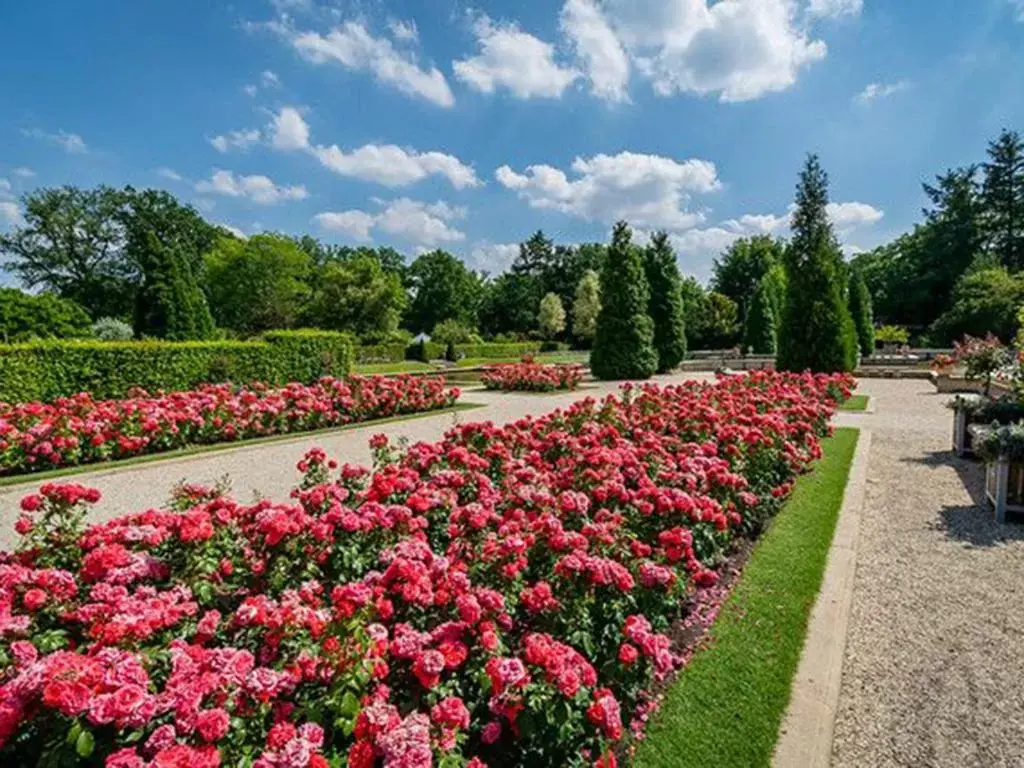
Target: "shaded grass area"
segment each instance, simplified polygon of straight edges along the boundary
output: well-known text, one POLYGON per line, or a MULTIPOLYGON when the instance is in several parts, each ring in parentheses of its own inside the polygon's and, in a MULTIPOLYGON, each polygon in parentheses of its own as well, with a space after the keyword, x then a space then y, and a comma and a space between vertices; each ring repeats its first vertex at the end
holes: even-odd
POLYGON ((142 464, 189 457, 208 453, 320 436, 362 428, 378 426, 396 422, 454 413, 486 407, 479 403, 458 403, 452 407, 352 423, 340 426, 302 432, 294 432, 230 442, 195 445, 170 451, 141 455, 119 460, 86 464, 39 472, 0 477, 0 488, 23 484, 33 484, 40 481, 92 472, 114 470, 142 464))
POLYGON ((699 651, 666 693, 664 705, 649 727, 647 739, 640 743, 634 763, 638 768, 683 768, 769 766, 789 699, 791 683, 799 662, 811 610, 820 587, 859 434, 857 429, 842 428, 823 443, 824 455, 812 473, 800 478, 789 500, 758 544, 708 636, 706 649, 699 651))
POLYGON ((398 362, 356 364, 353 369, 353 373, 365 375, 380 374, 391 374, 412 373, 429 372, 437 370, 432 364, 417 361, 402 361, 398 362))
POLYGON ((841 405, 839 410, 851 412, 861 412, 866 411, 869 403, 869 396, 865 395, 852 395, 846 402, 841 405))

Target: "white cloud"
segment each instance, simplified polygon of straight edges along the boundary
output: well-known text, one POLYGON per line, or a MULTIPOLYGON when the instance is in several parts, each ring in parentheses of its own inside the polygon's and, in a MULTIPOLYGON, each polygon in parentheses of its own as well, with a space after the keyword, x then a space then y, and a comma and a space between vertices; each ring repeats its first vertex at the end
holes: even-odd
POLYGON ((23 135, 43 140, 55 144, 70 154, 85 154, 89 151, 88 147, 82 137, 77 134, 68 132, 61 130, 54 133, 50 133, 37 128, 35 129, 26 129, 22 131, 23 135))
POLYGON ((478 271, 484 271, 495 276, 508 270, 519 253, 520 247, 518 243, 492 243, 485 240, 474 244, 469 253, 464 260, 469 268, 478 271))
POLYGON ((339 232, 359 241, 368 241, 372 239, 370 233, 376 222, 376 216, 361 210, 351 210, 340 212, 323 212, 314 216, 314 221, 324 229, 334 232, 339 232))
POLYGON ((232 150, 246 151, 259 142, 261 137, 260 131, 256 129, 246 129, 244 130, 232 131, 227 134, 216 136, 209 140, 211 145, 218 151, 222 153, 226 153, 232 150))
POLYGON ((285 106, 275 117, 271 126, 272 144, 279 149, 306 150, 315 157, 327 168, 340 175, 374 182, 391 187, 407 186, 433 175, 445 177, 457 190, 481 185, 473 168, 462 163, 457 157, 437 151, 422 152, 393 145, 368 144, 348 152, 336 145, 327 146, 311 144, 309 127, 297 109, 285 106))
POLYGON ((275 88, 281 85, 280 80, 277 74, 270 70, 265 70, 261 73, 260 82, 263 87, 269 88, 273 87, 275 88))
POLYGON ((611 101, 628 101, 628 86, 630 75, 630 65, 629 58, 620 41, 593 0, 567 0, 561 12, 560 22, 562 30, 571 41, 590 81, 592 94, 611 101))
POLYGON ((12 188, 10 182, 6 179, 0 177, 0 199, 4 198, 9 196, 12 188))
POLYGON ((855 97, 855 101, 860 104, 865 105, 872 103, 876 100, 886 98, 895 94, 908 90, 911 84, 906 80, 902 80, 894 83, 870 83, 855 97))
POLYGON ((392 19, 388 21, 388 27, 394 39, 400 41, 413 42, 418 40, 418 30, 414 20, 392 19))
POLYGON ((589 158, 577 158, 571 166, 578 178, 570 181, 562 170, 546 165, 530 165, 522 175, 506 165, 495 171, 496 179, 505 187, 515 191, 533 207, 556 210, 588 220, 610 223, 623 218, 639 228, 678 230, 688 229, 701 221, 704 215, 686 210, 691 194, 712 192, 720 187, 714 163, 692 158, 681 162, 662 156, 623 152, 615 156, 599 155, 589 158))
POLYGON ((606 0, 606 16, 632 55, 639 71, 651 79, 655 91, 664 97, 676 93, 717 94, 722 102, 747 101, 791 87, 802 69, 826 57, 827 47, 823 41, 812 39, 808 30, 797 18, 797 6, 794 0, 719 0, 710 4, 708 0, 606 0))
POLYGON ((840 232, 847 232, 851 230, 873 225, 884 217, 884 212, 868 204, 860 202, 845 202, 841 203, 828 203, 827 212, 835 228, 840 232))
POLYGON ((554 46, 520 30, 515 23, 493 23, 485 14, 475 21, 473 29, 478 41, 479 53, 475 56, 453 62, 453 70, 457 78, 478 91, 492 93, 501 88, 505 88, 518 98, 558 98, 581 75, 577 70, 560 66, 554 59, 554 46))
POLYGON ((309 145, 310 129, 300 113, 295 107, 285 107, 275 115, 270 127, 272 145, 277 149, 286 150, 307 149, 309 145))
POLYGON ((304 186, 278 186, 265 175, 237 176, 231 171, 215 170, 210 180, 204 180, 196 183, 196 191, 200 193, 209 193, 250 199, 257 204, 270 205, 284 201, 305 199, 308 195, 304 186))
POLYGON ((215 225, 221 227, 240 239, 247 239, 246 234, 241 229, 229 224, 221 222, 214 222, 215 225))
POLYGON ((863 9, 863 0, 811 0, 807 9, 809 16, 817 18, 839 18, 845 16, 859 16, 863 9))
POLYGON ((409 53, 397 50, 389 39, 373 37, 362 23, 349 21, 331 30, 326 36, 311 32, 296 33, 290 39, 292 45, 306 58, 315 63, 334 61, 351 70, 371 72, 380 82, 393 86, 405 94, 422 98, 440 106, 449 107, 454 105, 454 96, 443 74, 435 66, 429 69, 421 68, 409 53))
POLYGON ((1020 22, 1024 22, 1024 0, 1008 0, 1009 5, 1016 11, 1016 19, 1020 22))
POLYGON ((400 198, 389 202, 377 199, 373 201, 384 208, 376 214, 358 210, 320 213, 313 218, 324 229, 341 233, 357 240, 367 241, 371 239, 371 231, 378 230, 399 238, 416 246, 427 249, 464 240, 466 235, 451 225, 453 221, 466 217, 465 209, 451 206, 442 201, 430 204, 405 198, 400 198))
POLYGON ((180 182, 184 180, 182 176, 174 170, 167 167, 161 167, 154 172, 161 177, 176 182, 180 182))
POLYGON ((23 178, 32 178, 37 174, 31 168, 25 167, 20 167, 12 169, 11 173, 16 176, 23 178))
POLYGON ((243 87, 243 91, 250 97, 255 97, 259 88, 253 84, 249 84, 243 87))
POLYGON ((7 225, 14 226, 20 225, 24 221, 19 203, 8 201, 0 201, 0 221, 7 225))

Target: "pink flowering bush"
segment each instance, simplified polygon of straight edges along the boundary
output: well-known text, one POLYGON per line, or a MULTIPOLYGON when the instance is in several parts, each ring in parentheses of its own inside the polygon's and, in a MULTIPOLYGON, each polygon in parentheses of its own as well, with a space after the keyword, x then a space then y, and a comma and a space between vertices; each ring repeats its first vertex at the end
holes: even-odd
POLYGON ((0 403, 0 476, 119 459, 147 453, 157 453, 191 445, 227 442, 256 437, 307 431, 373 419, 450 407, 459 397, 458 389, 446 390, 444 379, 404 376, 391 378, 353 376, 346 379, 324 378, 309 386, 294 383, 278 390, 259 384, 240 388, 229 384, 203 386, 194 391, 153 395, 140 390, 124 400, 97 401, 85 393, 46 404, 37 402, 14 405, 0 403))
POLYGON ((583 368, 577 365, 544 365, 528 360, 515 364, 502 364, 485 366, 481 381, 488 390, 546 392, 558 390, 576 390, 582 380, 583 368))
POLYGON ((685 660, 669 634, 712 595, 736 538, 756 532, 781 505, 798 474, 820 455, 819 438, 853 382, 847 377, 758 373, 663 388, 647 385, 498 428, 489 422, 457 426, 438 443, 418 443, 400 452, 381 435, 372 440, 376 469, 336 464, 316 448, 299 463, 302 478, 289 504, 240 504, 214 489, 182 485, 167 511, 149 510, 84 528, 84 512, 99 494, 82 486, 48 484, 23 500, 18 551, 0 554, 0 760, 4 765, 101 764, 111 768, 253 765, 257 768, 390 768, 615 765, 615 751, 631 731, 638 734, 655 706, 650 685, 671 675, 685 660))

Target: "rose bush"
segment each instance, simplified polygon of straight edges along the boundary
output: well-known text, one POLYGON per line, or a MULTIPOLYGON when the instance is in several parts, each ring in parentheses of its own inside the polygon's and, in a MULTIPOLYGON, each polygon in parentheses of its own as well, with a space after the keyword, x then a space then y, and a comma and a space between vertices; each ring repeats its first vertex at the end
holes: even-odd
POLYGON ((444 379, 404 376, 390 378, 353 376, 346 379, 324 378, 310 386, 294 383, 280 389, 258 384, 240 388, 229 384, 203 386, 193 391, 151 395, 140 389, 127 399, 97 401, 85 393, 46 404, 38 402, 14 405, 0 403, 0 476, 131 457, 147 453, 157 453, 191 445, 227 442, 256 437, 307 431, 373 419, 450 407, 460 397, 458 389, 446 390, 444 379))
POLYGON ((9 765, 101 763, 111 768, 240 765, 279 767, 419 768, 428 766, 615 765, 615 745, 641 728, 657 702, 649 688, 683 664, 669 634, 674 622, 698 615, 705 595, 719 595, 718 572, 737 536, 756 532, 781 505, 797 475, 816 458, 831 415, 852 384, 848 377, 757 373, 665 388, 648 385, 501 427, 486 423, 457 426, 440 442, 395 449, 382 434, 371 441, 376 470, 336 464, 315 448, 298 465, 303 477, 289 504, 240 504, 212 489, 181 486, 167 511, 150 510, 83 528, 84 510, 99 494, 82 486, 48 484, 22 501, 19 550, 0 555, 0 760, 9 765))
POLYGON ((486 388, 492 390, 542 392, 577 389, 583 377, 583 367, 576 365, 544 365, 528 360, 515 364, 486 365, 480 380, 486 388))

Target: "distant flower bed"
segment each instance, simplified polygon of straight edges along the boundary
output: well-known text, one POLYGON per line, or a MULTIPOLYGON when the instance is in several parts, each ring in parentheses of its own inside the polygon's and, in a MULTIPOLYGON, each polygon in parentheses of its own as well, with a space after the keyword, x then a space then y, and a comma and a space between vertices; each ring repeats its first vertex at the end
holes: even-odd
POLYGON ((98 401, 85 393, 49 403, 0 404, 0 475, 10 475, 157 453, 193 445, 229 442, 251 438, 302 432, 374 419, 451 407, 460 395, 458 389, 447 390, 443 379, 402 376, 391 378, 353 376, 346 379, 324 378, 310 386, 294 383, 279 389, 265 386, 204 385, 193 391, 151 395, 140 389, 125 399, 98 401))
POLYGON ((622 394, 500 427, 490 423, 460 425, 439 442, 395 449, 382 434, 372 440, 376 471, 332 462, 315 448, 298 464, 303 477, 289 504, 239 504, 214 489, 183 486, 169 511, 146 511, 84 528, 86 510, 100 495, 82 486, 49 484, 23 500, 18 553, 0 553, 0 759, 3 765, 104 765, 108 768, 245 765, 255 768, 510 768, 517 765, 612 768, 623 740, 640 731, 659 701, 651 686, 679 669, 686 657, 669 636, 675 621, 690 621, 723 599, 717 576, 738 537, 757 533, 789 494, 796 476, 815 460, 836 404, 849 394, 850 377, 758 373, 709 383, 624 388, 622 394))
POLYGON ((545 392, 559 390, 575 390, 582 380, 583 368, 578 365, 545 365, 530 361, 525 361, 515 364, 486 365, 481 380, 485 387, 491 390, 514 391, 545 392))

